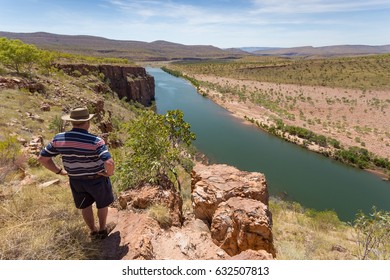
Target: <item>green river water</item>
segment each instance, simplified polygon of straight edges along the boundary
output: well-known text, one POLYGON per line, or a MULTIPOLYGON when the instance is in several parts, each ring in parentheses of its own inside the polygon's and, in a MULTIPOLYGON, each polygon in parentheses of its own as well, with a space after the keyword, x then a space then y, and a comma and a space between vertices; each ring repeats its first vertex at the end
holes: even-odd
POLYGON ((305 207, 320 210, 334 210, 342 221, 352 221, 359 210, 369 213, 374 204, 378 209, 390 211, 390 184, 365 171, 350 167, 292 144, 266 133, 231 116, 229 112, 197 93, 195 88, 187 81, 170 75, 157 68, 147 68, 148 73, 155 77, 157 113, 164 113, 168 110, 178 109, 183 111, 185 121, 190 123, 192 131, 196 134, 197 138, 194 145, 214 163, 224 163, 246 171, 257 171, 265 174, 271 195, 281 195, 290 200, 298 202, 305 207))

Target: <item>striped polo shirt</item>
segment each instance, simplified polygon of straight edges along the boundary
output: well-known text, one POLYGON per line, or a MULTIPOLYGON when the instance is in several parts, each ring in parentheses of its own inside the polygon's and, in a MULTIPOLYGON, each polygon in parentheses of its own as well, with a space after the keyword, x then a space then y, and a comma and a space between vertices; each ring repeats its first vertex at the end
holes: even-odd
POLYGON ((64 167, 68 174, 71 177, 94 175, 105 170, 103 162, 111 158, 111 156, 103 139, 94 135, 83 129, 74 128, 70 131, 57 134, 49 144, 41 151, 40 155, 44 157, 53 157, 61 154, 64 167))

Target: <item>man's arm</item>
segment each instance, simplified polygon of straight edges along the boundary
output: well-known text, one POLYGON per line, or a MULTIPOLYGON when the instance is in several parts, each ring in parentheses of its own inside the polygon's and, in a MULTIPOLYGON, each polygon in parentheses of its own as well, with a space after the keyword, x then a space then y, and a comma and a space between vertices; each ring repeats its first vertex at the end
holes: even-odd
POLYGON ((67 175, 67 173, 64 169, 57 167, 57 166, 54 162, 52 157, 45 157, 40 155, 38 158, 38 162, 40 162, 44 167, 53 172, 57 174, 63 175, 67 175), (57 172, 61 171, 60 172, 60 173, 57 172))
POLYGON ((111 158, 107 159, 109 160, 104 161, 105 172, 103 173, 97 173, 100 175, 108 177, 113 175, 114 173, 115 167, 114 160, 111 158))

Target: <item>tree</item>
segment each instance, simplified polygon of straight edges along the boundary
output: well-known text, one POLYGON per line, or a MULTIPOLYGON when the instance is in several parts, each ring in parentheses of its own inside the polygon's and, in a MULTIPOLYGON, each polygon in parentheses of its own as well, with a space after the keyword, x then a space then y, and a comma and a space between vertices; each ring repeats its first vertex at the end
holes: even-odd
POLYGON ((15 70, 18 74, 22 72, 25 67, 30 77, 33 64, 38 62, 40 58, 40 53, 38 49, 33 45, 25 44, 20 40, 9 40, 5 38, 0 38, 0 62, 10 69, 15 70))
POLYGON ((353 225, 356 233, 356 241, 358 245, 358 257, 363 260, 370 258, 373 259, 388 259, 390 256, 390 213, 383 211, 377 211, 376 207, 372 207, 372 213, 366 216, 363 212, 358 213, 353 225))
POLYGON ((159 115, 149 110, 145 110, 134 120, 126 128, 129 138, 126 142, 126 145, 129 149, 125 160, 119 164, 117 173, 119 177, 119 188, 124 189, 134 187, 144 182, 149 182, 158 183, 159 179, 170 175, 174 175, 180 190, 180 186, 177 175, 176 167, 182 164, 185 157, 185 147, 191 146, 191 141, 195 139, 195 135, 190 130, 190 125, 183 120, 183 114, 180 110, 169 111, 164 115, 159 115))
POLYGON ((48 51, 40 50, 39 53, 39 60, 38 62, 41 67, 42 65, 42 67, 47 74, 49 74, 53 68, 54 62, 58 59, 59 55, 59 54, 52 51, 48 51))

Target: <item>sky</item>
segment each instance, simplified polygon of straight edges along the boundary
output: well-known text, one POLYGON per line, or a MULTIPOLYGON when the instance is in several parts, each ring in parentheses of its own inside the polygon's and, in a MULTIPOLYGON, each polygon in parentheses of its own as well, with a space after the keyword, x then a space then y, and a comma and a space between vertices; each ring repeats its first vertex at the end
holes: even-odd
POLYGON ((344 45, 381 45, 390 44, 390 0, 215 0, 56 0, 0 0, 0 31, 17 32, 45 32, 68 35, 91 35, 112 39, 150 42, 161 40, 188 45, 212 45, 220 48, 241 47, 283 47, 344 45))

